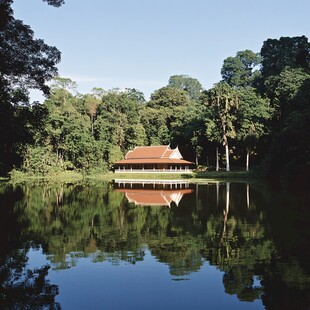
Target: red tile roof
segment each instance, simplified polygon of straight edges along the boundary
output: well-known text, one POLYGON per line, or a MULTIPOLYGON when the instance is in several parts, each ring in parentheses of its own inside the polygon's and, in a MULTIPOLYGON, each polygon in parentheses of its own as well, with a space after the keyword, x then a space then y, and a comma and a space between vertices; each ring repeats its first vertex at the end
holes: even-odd
POLYGON ((166 150, 166 151, 163 156, 163 157, 168 158, 171 156, 174 151, 175 150, 166 150))
POLYGON ((159 158, 163 157, 166 151, 170 150, 169 146, 144 146, 142 147, 136 147, 133 151, 129 151, 124 158, 129 159, 155 158, 159 158))
POLYGON ((168 206, 174 199, 175 194, 183 196, 184 194, 188 194, 193 193, 191 189, 166 190, 148 190, 142 189, 144 190, 138 189, 117 189, 114 191, 125 193, 127 198, 129 202, 133 202, 137 205, 148 206, 168 206))
POLYGON ((159 164, 188 164, 186 165, 192 164, 192 162, 181 159, 177 159, 161 158, 146 158, 142 159, 126 159, 115 162, 115 164, 154 164, 158 163, 159 164))
POLYGON ((169 145, 164 146, 162 145, 160 146, 143 146, 135 147, 135 150, 130 151, 126 154, 125 159, 116 162, 113 164, 118 164, 122 165, 127 164, 169 164, 180 164, 189 165, 193 163, 182 159, 182 156, 177 148, 172 150, 169 145), (169 158, 173 155, 174 154, 173 158, 169 158))

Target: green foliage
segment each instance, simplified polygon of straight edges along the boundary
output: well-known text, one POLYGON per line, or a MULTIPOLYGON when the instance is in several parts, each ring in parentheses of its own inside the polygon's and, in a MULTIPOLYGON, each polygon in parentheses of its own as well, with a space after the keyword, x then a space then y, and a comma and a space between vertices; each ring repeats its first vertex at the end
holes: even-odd
POLYGON ((198 80, 187 75, 175 75, 170 77, 168 82, 168 86, 176 89, 183 90, 187 92, 191 100, 198 100, 202 91, 202 86, 198 80))
MULTIPOLYGON (((141 124, 140 119, 140 111, 144 106, 144 99, 140 92, 134 89, 129 89, 122 91, 115 89, 105 93, 102 97, 102 103, 98 106, 94 123, 94 136, 97 141, 101 141, 104 146, 103 155, 104 159, 108 161, 109 165, 113 163, 112 159, 116 157, 108 155, 112 152, 113 154, 117 148, 122 154, 138 145, 144 144, 146 140, 146 135, 145 130, 141 124)), ((120 159, 120 154, 119 152, 117 158, 120 159)))
POLYGON ((269 40, 265 41, 261 51, 263 57, 262 66, 262 75, 264 79, 264 87, 263 91, 267 94, 275 111, 272 127, 272 144, 266 161, 268 174, 272 177, 280 178, 282 182, 286 182, 290 180, 296 183, 297 179, 307 180, 310 173, 310 167, 308 158, 310 144, 306 128, 309 121, 309 108, 310 96, 309 92, 310 68, 310 53, 309 48, 310 44, 305 36, 300 37, 284 38, 277 40, 269 40))
MULTIPOLYGON (((1 18, 0 19, 0 131, 0 142, 1 146, 0 155, 0 174, 7 174, 14 166, 18 168, 22 163, 22 156, 28 144, 33 144, 37 139, 43 123, 46 119, 46 111, 36 105, 32 108, 28 106, 29 100, 29 89, 39 89, 45 94, 49 94, 49 88, 46 84, 53 76, 57 75, 57 70, 56 66, 60 59, 60 53, 55 47, 49 46, 41 39, 34 39, 34 34, 30 27, 26 25, 20 20, 16 20, 13 15, 12 4, 13 0, 7 0, 0 3, 1 18), (24 106, 16 106, 21 103, 24 106)), ((54 6, 58 6, 62 4, 63 0, 48 0, 48 3, 54 6)))
POLYGON ((43 0, 43 1, 48 3, 48 4, 53 6, 55 7, 59 7, 66 2, 63 0, 43 0))
POLYGON ((206 133, 210 140, 211 141, 221 142, 225 146, 226 156, 226 171, 230 171, 229 150, 229 143, 228 139, 235 140, 237 135, 236 128, 236 123, 238 106, 239 100, 237 91, 224 81, 220 83, 216 84, 213 88, 206 92, 204 99, 207 106, 208 111, 207 113, 208 117, 205 123, 207 128, 206 133))
POLYGON ((238 93, 230 86, 226 83, 218 83, 211 89, 207 93, 207 99, 206 103, 212 114, 212 118, 219 128, 220 134, 223 140, 224 146, 228 137, 232 139, 236 137, 235 120, 236 122, 236 112, 238 108, 238 104, 239 102, 238 97, 238 93))
POLYGON ((254 70, 256 66, 260 63, 260 58, 258 54, 253 52, 250 50, 246 50, 244 51, 239 51, 235 57, 229 57, 225 59, 222 67, 221 72, 223 80, 229 84, 229 85, 238 87, 243 86, 251 86, 256 76, 258 71, 254 70))
POLYGON ((48 147, 42 147, 38 146, 36 147, 32 147, 28 146, 25 153, 24 158, 23 166, 22 167, 22 171, 28 174, 44 175, 49 174, 60 169, 57 166, 57 160, 55 155, 51 151, 48 147))
POLYGON ((189 96, 185 90, 183 90, 168 86, 160 88, 151 95, 151 99, 148 103, 148 106, 151 107, 155 108, 160 107, 172 107, 185 105, 189 104, 189 96))
POLYGON ((45 83, 57 74, 56 64, 60 61, 60 53, 55 47, 49 46, 42 40, 33 38, 33 32, 29 26, 25 25, 20 20, 16 20, 11 16, 3 27, 0 32, 0 56, 1 60, 0 67, 0 102, 19 103, 26 103, 29 101, 28 92, 29 87, 41 90, 44 94, 48 94, 49 88, 45 83))
POLYGON ((124 158, 122 157, 124 156, 119 146, 110 145, 112 146, 109 149, 108 160, 111 164, 124 158))
POLYGON ((310 70, 310 57, 309 50, 310 44, 305 36, 301 36, 299 37, 282 37, 278 40, 279 39, 269 39, 264 42, 260 52, 262 59, 262 74, 264 78, 277 75, 281 73, 286 67, 293 68, 302 68, 306 70, 310 70))
POLYGON ((4 103, 0 105, 0 133, 1 131, 0 140, 1 145, 0 154, 0 174, 7 174, 14 166, 17 168, 21 166, 24 152, 27 146, 27 145, 35 143, 40 138, 48 116, 48 112, 46 108, 39 105, 34 105, 33 107, 19 106, 12 106, 12 105, 4 103))
POLYGON ((258 143, 260 138, 269 133, 270 127, 270 121, 273 115, 274 109, 270 106, 270 102, 267 98, 263 98, 256 93, 254 88, 247 87, 245 88, 239 88, 239 100, 237 118, 238 127, 237 132, 237 138, 246 149, 248 155, 252 152, 258 143))
POLYGON ((150 107, 146 107, 141 110, 141 122, 145 130, 148 145, 159 145, 169 143, 169 130, 167 126, 168 115, 166 110, 162 108, 158 109, 150 107), (168 137, 166 136, 168 132, 168 137))

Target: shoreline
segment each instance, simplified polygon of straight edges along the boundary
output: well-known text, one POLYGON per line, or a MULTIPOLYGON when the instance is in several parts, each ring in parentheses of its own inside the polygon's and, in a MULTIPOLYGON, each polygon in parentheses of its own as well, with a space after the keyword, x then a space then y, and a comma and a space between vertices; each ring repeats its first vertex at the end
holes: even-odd
POLYGON ((105 173, 93 173, 87 174, 80 172, 62 172, 41 176, 30 175, 22 173, 15 175, 10 178, 0 178, 0 182, 7 182, 16 184, 23 183, 70 183, 94 181, 98 182, 102 181, 106 182, 110 182, 116 179, 133 180, 182 180, 194 183, 196 183, 226 181, 243 182, 252 182, 266 179, 264 177, 260 176, 253 172, 241 171, 233 171, 229 172, 223 171, 205 171, 203 172, 197 172, 182 174, 141 173, 124 173, 126 174, 109 172, 105 173))

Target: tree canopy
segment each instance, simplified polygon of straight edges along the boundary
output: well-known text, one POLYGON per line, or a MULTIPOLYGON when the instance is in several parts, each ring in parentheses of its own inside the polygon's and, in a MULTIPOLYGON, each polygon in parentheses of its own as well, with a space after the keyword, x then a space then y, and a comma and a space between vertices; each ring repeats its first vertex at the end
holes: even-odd
MULTIPOLYGON (((44 43, 43 39, 35 39, 34 34, 30 27, 26 25, 20 20, 16 20, 13 16, 13 11, 11 7, 13 0, 3 0, 0 4, 0 14, 2 22, 0 26, 0 100, 1 102, 20 103, 25 103, 29 102, 29 89, 39 89, 45 94, 49 94, 49 88, 45 83, 58 73, 56 65, 60 62, 60 53, 56 47, 50 46, 44 43)), ((55 6, 59 6, 65 1, 55 0, 47 0, 48 4, 55 6)))
POLYGON ((253 84, 256 75, 258 71, 254 68, 260 64, 260 56, 256 53, 255 53, 250 50, 246 50, 237 52, 236 57, 229 57, 225 59, 222 67, 221 72, 223 80, 229 84, 229 85, 238 87, 243 86, 249 86, 253 84))
POLYGON ((202 86, 198 80, 187 75, 175 75, 170 77, 168 82, 168 86, 174 88, 181 90, 183 90, 187 92, 191 100, 196 100, 200 97, 202 89, 203 89, 202 86))
POLYGON ((305 36, 298 37, 282 37, 279 39, 269 39, 264 42, 261 50, 260 54, 262 58, 262 73, 265 78, 279 74, 285 67, 296 68, 302 68, 308 70, 310 69, 310 44, 305 36))

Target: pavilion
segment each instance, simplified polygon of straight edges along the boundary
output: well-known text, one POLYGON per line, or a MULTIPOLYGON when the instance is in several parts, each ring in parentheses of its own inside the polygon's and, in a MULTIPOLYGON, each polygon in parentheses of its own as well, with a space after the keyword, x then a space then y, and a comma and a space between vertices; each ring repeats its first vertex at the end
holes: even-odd
POLYGON ((135 149, 126 153, 125 159, 115 162, 114 164, 115 170, 114 168, 115 173, 183 173, 191 173, 194 163, 183 159, 178 147, 172 150, 169 145, 164 146, 143 146, 135 147, 135 149))

